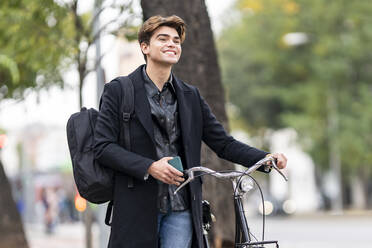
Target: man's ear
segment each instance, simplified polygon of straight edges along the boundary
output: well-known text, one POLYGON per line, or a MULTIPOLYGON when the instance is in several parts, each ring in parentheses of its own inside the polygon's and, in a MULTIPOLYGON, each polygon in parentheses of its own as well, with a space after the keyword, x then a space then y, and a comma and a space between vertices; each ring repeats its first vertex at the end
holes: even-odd
POLYGON ((141 50, 143 54, 148 54, 149 43, 148 45, 146 42, 142 42, 140 45, 141 50))

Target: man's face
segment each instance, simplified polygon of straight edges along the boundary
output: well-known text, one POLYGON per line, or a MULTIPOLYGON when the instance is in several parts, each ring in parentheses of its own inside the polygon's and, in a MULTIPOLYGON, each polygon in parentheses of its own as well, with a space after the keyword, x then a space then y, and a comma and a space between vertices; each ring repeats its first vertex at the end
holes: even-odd
POLYGON ((159 63, 161 64, 172 65, 177 63, 180 57, 181 53, 181 41, 177 31, 173 28, 166 26, 162 26, 156 29, 151 38, 149 44, 143 43, 141 45, 142 52, 147 56, 147 62, 159 63))

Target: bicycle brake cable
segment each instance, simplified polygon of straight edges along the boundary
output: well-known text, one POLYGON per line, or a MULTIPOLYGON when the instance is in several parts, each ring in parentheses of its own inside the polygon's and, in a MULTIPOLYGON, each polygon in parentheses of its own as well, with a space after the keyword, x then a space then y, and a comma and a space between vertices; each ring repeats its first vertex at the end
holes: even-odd
POLYGON ((263 220, 262 229, 262 241, 264 241, 265 227, 265 220, 266 222, 265 213, 265 209, 264 198, 262 190, 260 186, 256 180, 256 179, 249 175, 248 175, 255 183, 257 186, 259 190, 261 198, 262 204, 262 212, 263 218, 262 222, 263 220))

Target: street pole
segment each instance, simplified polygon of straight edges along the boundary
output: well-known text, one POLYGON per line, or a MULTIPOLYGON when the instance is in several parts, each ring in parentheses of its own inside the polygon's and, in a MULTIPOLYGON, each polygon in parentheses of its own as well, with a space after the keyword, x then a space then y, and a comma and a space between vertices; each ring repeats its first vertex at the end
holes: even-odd
MULTIPOLYGON (((101 65, 101 61, 100 60, 102 55, 101 48, 101 36, 99 33, 95 42, 96 54, 95 58, 96 70, 96 79, 97 85, 96 83, 97 99, 97 107, 99 107, 99 102, 103 91, 105 79, 104 71, 101 65)), ((107 204, 100 204, 97 208, 97 220, 99 227, 99 248, 103 248, 107 247, 109 236, 110 230, 108 226, 106 226, 104 222, 107 208, 107 204)), ((94 9, 94 16, 98 15, 99 11, 102 7, 103 0, 95 0, 94 9)), ((100 26, 100 18, 101 17, 97 16, 95 20, 94 27, 94 32, 99 32, 100 26)))
POLYGON ((85 239, 86 244, 86 248, 92 248, 92 223, 93 215, 92 210, 88 202, 87 201, 87 206, 83 216, 84 217, 85 231, 86 241, 85 239))
MULTIPOLYGON (((97 107, 99 104, 100 98, 103 91, 105 79, 104 72, 103 67, 102 69, 100 58, 101 60, 101 34, 99 33, 96 40, 95 41, 96 54, 95 59, 96 59, 95 63, 96 65, 97 93, 97 107)), ((103 0, 95 0, 94 11, 94 16, 96 16, 99 12, 102 6, 102 4, 103 0)), ((99 32, 100 26, 100 18, 99 16, 95 19, 94 28, 94 33, 99 32)))

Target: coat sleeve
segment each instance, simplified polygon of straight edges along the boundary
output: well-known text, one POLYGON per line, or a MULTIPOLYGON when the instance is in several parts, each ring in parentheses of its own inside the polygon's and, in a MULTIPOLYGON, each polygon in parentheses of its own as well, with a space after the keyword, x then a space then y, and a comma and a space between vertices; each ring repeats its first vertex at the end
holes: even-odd
POLYGON ((111 168, 116 171, 119 171, 137 178, 143 181, 148 169, 154 160, 150 159, 129 151, 119 145, 120 129, 120 124, 119 115, 121 100, 121 87, 117 81, 113 81, 105 85, 101 100, 101 107, 97 119, 95 129, 94 141, 95 146, 94 149, 95 157, 100 164, 111 168))
POLYGON ((208 105, 198 91, 196 92, 199 96, 203 119, 202 122, 203 122, 202 126, 203 130, 202 135, 202 139, 219 157, 227 160, 234 163, 240 164, 247 167, 251 166, 261 159, 265 157, 269 153, 253 147, 236 140, 232 136, 228 135, 222 124, 218 121, 208 105))

